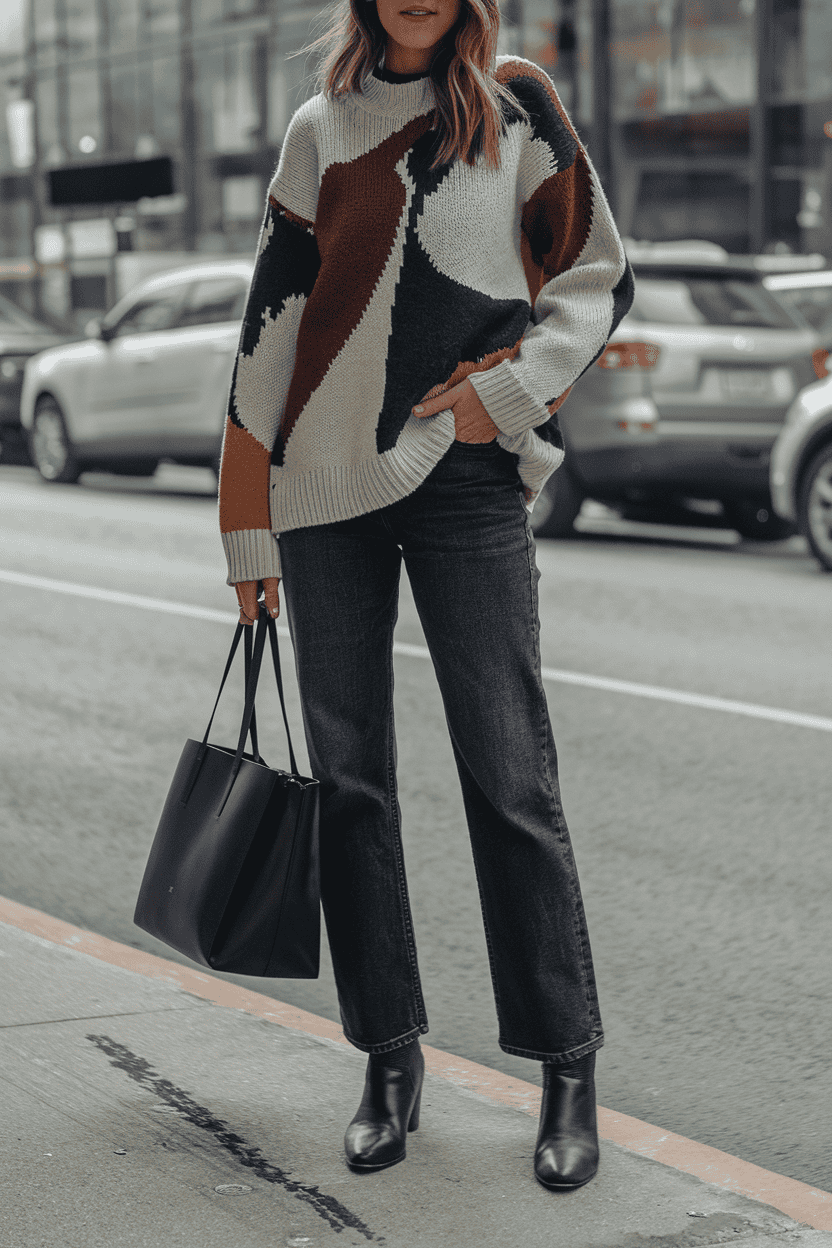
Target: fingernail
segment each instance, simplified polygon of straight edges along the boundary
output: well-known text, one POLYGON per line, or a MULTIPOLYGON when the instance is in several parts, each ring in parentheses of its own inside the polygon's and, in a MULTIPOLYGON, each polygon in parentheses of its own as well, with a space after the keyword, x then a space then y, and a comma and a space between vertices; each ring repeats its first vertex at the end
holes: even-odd
POLYGON ((414 413, 420 413, 424 411, 424 405, 417 405, 412 409, 414 413))

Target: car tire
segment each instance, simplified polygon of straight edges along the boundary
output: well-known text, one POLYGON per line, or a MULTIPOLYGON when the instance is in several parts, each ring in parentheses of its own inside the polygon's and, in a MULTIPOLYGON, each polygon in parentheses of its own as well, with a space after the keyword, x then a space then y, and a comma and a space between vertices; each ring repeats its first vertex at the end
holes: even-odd
POLYGON ((798 518, 800 530, 806 538, 814 554, 825 570, 832 571, 832 443, 820 450, 802 476, 798 498, 798 518))
POLYGON ((795 526, 777 515, 767 498, 742 498, 723 500, 724 513, 730 525, 745 539, 760 542, 772 542, 782 540, 794 534, 795 526))
POLYGON ((32 427, 29 433, 29 449, 32 462, 43 480, 50 483, 76 483, 82 471, 74 447, 68 434, 65 420, 60 406, 52 396, 42 396, 36 403, 32 427))
POLYGON ((580 511, 585 498, 584 491, 567 468, 562 466, 550 476, 534 506, 530 521, 535 537, 546 538, 570 537, 574 532, 574 522, 580 511))

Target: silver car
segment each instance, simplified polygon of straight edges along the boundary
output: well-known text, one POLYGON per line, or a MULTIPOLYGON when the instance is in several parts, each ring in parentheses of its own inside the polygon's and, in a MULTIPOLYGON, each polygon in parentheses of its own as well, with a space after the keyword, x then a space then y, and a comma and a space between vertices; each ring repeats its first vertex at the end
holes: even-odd
POLYGON ((814 329, 767 290, 752 259, 722 254, 652 256, 648 247, 642 255, 631 252, 636 281, 634 303, 603 355, 584 375, 558 414, 566 448, 566 463, 551 479, 531 521, 541 537, 569 534, 584 498, 592 498, 645 518, 681 513, 694 501, 720 504, 730 524, 745 536, 759 540, 780 538, 791 530, 787 522, 772 511, 768 459, 789 407, 801 389, 825 371, 825 357, 814 329))
POLYGON ((87 340, 41 352, 27 363, 21 397, 21 423, 28 432, 31 458, 45 481, 74 482, 85 469, 95 468, 138 475, 151 474, 162 458, 189 465, 217 466, 230 381, 253 264, 246 259, 227 259, 201 263, 148 279, 116 304, 101 321, 90 322, 87 340))
POLYGON ((789 410, 785 424, 773 448, 771 464, 771 487, 774 506, 779 515, 796 524, 806 537, 813 552, 825 569, 832 571, 832 376, 804 389, 789 410))

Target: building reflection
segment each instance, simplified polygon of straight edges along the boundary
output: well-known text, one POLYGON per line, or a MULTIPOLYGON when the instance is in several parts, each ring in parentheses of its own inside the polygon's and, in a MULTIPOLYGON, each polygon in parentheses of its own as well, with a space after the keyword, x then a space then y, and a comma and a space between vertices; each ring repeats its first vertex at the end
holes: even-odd
MULTIPOLYGON (((322 6, 271 0, 3 0, 0 78, 5 124, 0 125, 0 291, 63 324, 79 324, 114 298, 124 284, 190 253, 250 252, 255 243, 265 191, 290 114, 308 92, 306 57, 290 57, 317 32, 322 6), (170 155, 175 173, 175 194, 134 204, 54 210, 48 202, 48 171, 70 165, 142 159, 170 155)), ((832 253, 832 4, 827 0, 504 0, 503 50, 527 56, 552 74, 599 167, 624 234, 643 239, 703 238, 731 249, 832 253)))

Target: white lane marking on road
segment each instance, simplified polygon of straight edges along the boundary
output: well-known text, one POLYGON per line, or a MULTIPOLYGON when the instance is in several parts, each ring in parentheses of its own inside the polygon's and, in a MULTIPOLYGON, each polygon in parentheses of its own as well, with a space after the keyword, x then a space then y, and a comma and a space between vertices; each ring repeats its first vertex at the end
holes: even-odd
MULTIPOLYGON (((544 667, 541 674, 546 681, 638 697, 827 732, 832 732, 832 718, 642 684, 559 669, 544 667)), ((0 569, 0 581, 31 588, 183 617, 225 624, 237 622, 237 613, 41 577, 0 569)), ((427 647, 396 641, 393 652, 404 657, 430 659, 427 647)), ((289 629, 279 626, 277 632, 289 639, 289 629)))

